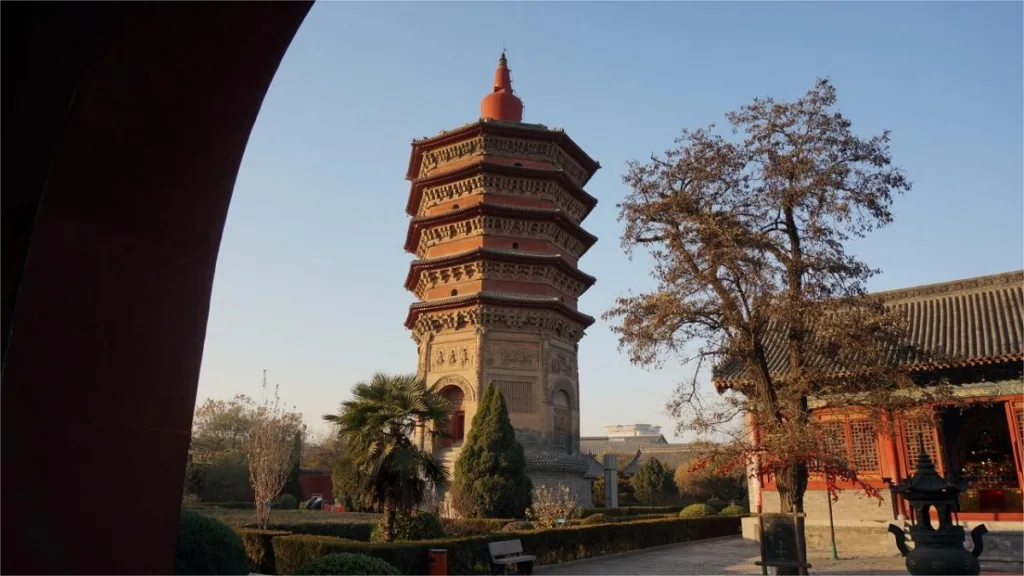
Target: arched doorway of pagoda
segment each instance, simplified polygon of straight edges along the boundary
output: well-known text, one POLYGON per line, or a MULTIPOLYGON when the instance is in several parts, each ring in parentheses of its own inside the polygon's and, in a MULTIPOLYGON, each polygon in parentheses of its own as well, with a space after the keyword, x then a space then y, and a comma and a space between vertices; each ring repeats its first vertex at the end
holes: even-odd
POLYGON ((0 573, 172 574, 185 463, 217 253, 236 174, 265 92, 312 2, 209 3, 6 3, 1 3, 4 146, 2 150, 3 249, 2 482, 4 493, 0 573))
POLYGON ((552 429, 556 446, 566 451, 571 453, 572 449, 572 403, 569 395, 567 391, 563 389, 556 389, 552 396, 553 416, 553 424, 552 429))
POLYGON ((457 448, 462 446, 465 434, 465 412, 463 403, 465 398, 465 394, 460 386, 449 384, 440 389, 439 393, 449 402, 447 435, 441 439, 441 446, 444 448, 457 448))

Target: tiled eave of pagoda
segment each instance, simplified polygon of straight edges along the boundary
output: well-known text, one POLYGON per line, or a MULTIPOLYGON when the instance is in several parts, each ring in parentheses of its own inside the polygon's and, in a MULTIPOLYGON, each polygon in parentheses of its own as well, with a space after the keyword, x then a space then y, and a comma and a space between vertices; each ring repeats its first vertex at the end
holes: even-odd
MULTIPOLYGON (((479 161, 464 165, 460 165, 454 169, 430 175, 413 181, 406 209, 407 214, 414 217, 422 213, 430 199, 424 199, 424 192, 449 186, 457 188, 460 181, 475 178, 484 178, 488 176, 504 177, 529 181, 550 183, 558 187, 579 203, 583 208, 574 215, 578 221, 586 218, 599 201, 579 186, 561 170, 544 169, 533 167, 524 167, 489 161, 485 153, 479 161)), ((464 191, 459 190, 459 194, 452 193, 452 199, 473 193, 472 189, 464 191)), ((515 192, 503 192, 499 187, 486 193, 509 194, 515 192)), ((466 186, 472 186, 473 182, 468 182, 466 186)), ((563 206, 568 212, 569 206, 563 206)))
POLYGON ((406 178, 411 181, 421 176, 424 156, 431 152, 460 142, 486 136, 503 137, 557 144, 582 171, 578 175, 579 185, 583 186, 601 166, 588 155, 563 131, 549 129, 541 125, 498 121, 482 119, 453 130, 444 132, 436 136, 414 141, 412 145, 413 149, 406 178))
POLYGON ((575 343, 581 339, 585 330, 595 322, 594 318, 571 309, 557 298, 509 293, 480 292, 470 295, 413 303, 410 307, 405 326, 413 331, 413 338, 418 341, 427 333, 449 330, 460 330, 473 327, 491 329, 538 331, 569 340, 575 343))
POLYGON ((524 268, 528 274, 533 267, 550 269, 564 278, 558 285, 567 285, 572 284, 575 289, 567 291, 577 298, 597 281, 594 277, 584 273, 568 263, 560 254, 540 254, 522 251, 487 248, 481 247, 435 258, 412 261, 405 284, 406 288, 422 299, 426 275, 448 271, 452 275, 461 273, 456 271, 470 269, 475 276, 485 280, 493 268, 495 276, 499 278, 503 275, 499 265, 506 264, 524 268))
POLYGON ((419 250, 421 236, 426 230, 483 217, 492 217, 523 221, 537 221, 554 223, 563 231, 580 243, 581 249, 573 256, 579 258, 597 241, 597 237, 584 230, 578 223, 561 210, 513 206, 483 203, 473 205, 430 216, 415 217, 411 220, 405 244, 405 251, 416 254, 419 250))
MULTIPOLYGON (((927 373, 951 369, 981 367, 1024 362, 1024 270, 1007 273, 876 293, 888 308, 899 310, 907 319, 909 343, 928 357, 899 359, 897 366, 909 373, 927 373)), ((738 361, 729 361, 715 370, 713 379, 717 390, 742 389, 751 381, 738 361)), ((783 330, 776 330, 766 343, 769 370, 774 377, 784 376, 788 364, 783 330)), ((866 370, 838 366, 830 373, 837 379, 866 370)), ((829 361, 824 358, 810 358, 808 364, 818 369, 828 367, 829 361)))

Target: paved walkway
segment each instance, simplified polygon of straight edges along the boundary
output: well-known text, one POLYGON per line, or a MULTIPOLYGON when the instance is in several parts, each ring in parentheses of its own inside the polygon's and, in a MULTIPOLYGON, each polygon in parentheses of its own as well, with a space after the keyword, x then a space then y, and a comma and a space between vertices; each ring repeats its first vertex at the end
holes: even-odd
MULTIPOLYGON (((753 563, 760 558, 757 543, 738 536, 730 537, 665 546, 622 554, 546 566, 537 566, 533 572, 538 575, 686 575, 717 574, 761 574, 761 568, 753 563)), ((826 557, 810 558, 811 574, 882 575, 907 575, 904 560, 896 554, 889 557, 853 558, 834 561, 826 557)), ((995 566, 989 567, 983 562, 983 573, 990 573, 1001 569, 995 566)))

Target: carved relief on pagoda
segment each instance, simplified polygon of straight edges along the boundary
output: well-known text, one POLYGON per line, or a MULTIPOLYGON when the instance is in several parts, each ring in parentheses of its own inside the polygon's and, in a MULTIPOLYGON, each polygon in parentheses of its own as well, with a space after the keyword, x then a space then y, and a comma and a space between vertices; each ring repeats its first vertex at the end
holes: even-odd
POLYGON ((436 390, 441 390, 448 386, 454 386, 460 388, 464 395, 466 400, 473 402, 477 401, 475 389, 468 380, 460 376, 454 375, 448 375, 437 380, 433 385, 436 390))
POLYGON ((577 344, 584 334, 583 326, 551 310, 504 307, 487 305, 469 307, 457 310, 420 313, 413 328, 413 337, 418 343, 426 335, 432 333, 438 334, 473 327, 498 328, 505 330, 534 334, 540 333, 557 337, 577 344))
POLYGON ((504 340, 492 340, 486 343, 485 352, 485 367, 510 370, 533 371, 539 369, 540 351, 539 344, 534 342, 523 342, 504 340))
POLYGON ((571 352, 565 351, 552 346, 549 356, 549 372, 554 375, 575 379, 577 374, 576 359, 576 354, 571 352))
POLYGON ((546 199, 550 201, 578 222, 586 216, 588 210, 584 204, 554 181, 493 174, 482 174, 442 185, 425 188, 422 193, 420 204, 417 210, 418 217, 424 215, 428 209, 449 201, 486 193, 516 196, 528 196, 546 199))
POLYGON ((578 259, 584 254, 588 247, 556 223, 548 221, 534 221, 521 219, 487 216, 478 216, 450 224, 436 226, 423 230, 416 251, 418 258, 424 258, 428 248, 446 242, 485 234, 499 236, 513 236, 546 240, 567 251, 578 259))
POLYGON ((548 285, 576 299, 587 290, 587 285, 553 266, 537 264, 528 264, 480 260, 463 264, 434 269, 424 270, 420 273, 417 283, 413 291, 420 299, 424 299, 428 290, 451 284, 456 284, 474 279, 498 280, 522 282, 530 282, 548 285))
POLYGON ((418 177, 425 177, 449 164, 463 161, 472 156, 486 153, 490 155, 510 156, 525 159, 546 160, 563 170, 576 184, 582 186, 588 176, 587 171, 581 166, 558 145, 552 142, 548 142, 500 136, 483 135, 458 142, 453 144, 424 152, 422 156, 418 177))
POLYGON ((429 371, 434 372, 441 372, 473 369, 475 365, 475 341, 469 340, 450 344, 436 344, 431 347, 429 358, 429 371))

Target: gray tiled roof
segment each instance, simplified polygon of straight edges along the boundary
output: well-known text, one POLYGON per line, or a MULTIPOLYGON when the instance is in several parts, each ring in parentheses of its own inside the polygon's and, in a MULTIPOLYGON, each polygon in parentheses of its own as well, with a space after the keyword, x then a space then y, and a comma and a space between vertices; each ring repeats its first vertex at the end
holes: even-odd
MULTIPOLYGON (((1024 354, 1024 270, 877 293, 887 307, 901 311, 908 318, 910 342, 931 356, 926 365, 912 358, 901 362, 907 369, 915 370, 1022 361, 1024 354)), ((780 336, 767 342, 769 367, 773 374, 783 373, 787 365, 783 343, 780 336)), ((743 380, 738 363, 727 363, 715 371, 716 384, 722 385, 743 380)))

